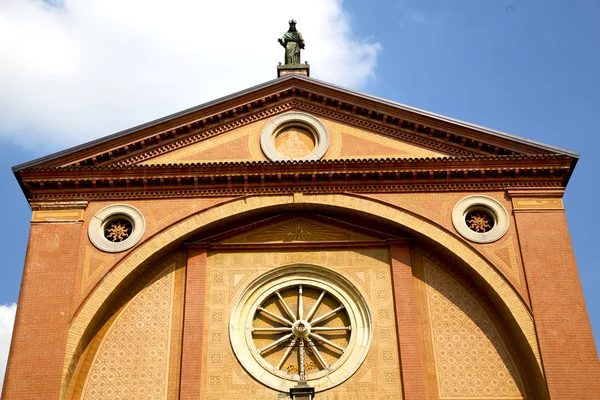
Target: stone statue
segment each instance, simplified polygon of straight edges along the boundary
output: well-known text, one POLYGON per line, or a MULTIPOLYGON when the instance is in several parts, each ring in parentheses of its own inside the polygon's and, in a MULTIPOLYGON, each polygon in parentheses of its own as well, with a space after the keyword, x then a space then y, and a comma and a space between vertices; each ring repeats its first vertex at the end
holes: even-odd
POLYGON ((289 30, 278 40, 281 45, 285 48, 285 64, 300 64, 301 60, 300 55, 301 49, 304 49, 305 45, 304 41, 302 37, 301 33, 296 30, 296 20, 289 20, 289 30))

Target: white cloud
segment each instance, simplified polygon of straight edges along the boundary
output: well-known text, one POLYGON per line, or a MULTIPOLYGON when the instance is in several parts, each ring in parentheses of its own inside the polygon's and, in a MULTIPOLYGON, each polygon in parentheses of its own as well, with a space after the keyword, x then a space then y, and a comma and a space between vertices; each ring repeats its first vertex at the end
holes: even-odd
POLYGON ((288 29, 288 19, 295 18, 306 42, 302 60, 311 63, 311 76, 345 86, 358 88, 374 75, 376 59, 381 46, 370 38, 358 38, 353 35, 349 16, 342 6, 342 0, 305 0, 301 2, 221 0, 216 1, 174 0, 168 2, 152 0, 45 0, 1 0, 0 8, 0 137, 31 147, 54 150, 82 142, 142 123, 274 78, 277 63, 283 60, 283 49, 276 40, 288 29))
POLYGON ((16 304, 14 303, 10 305, 0 305, 0 392, 1 394, 5 371, 11 339, 16 310, 16 304))

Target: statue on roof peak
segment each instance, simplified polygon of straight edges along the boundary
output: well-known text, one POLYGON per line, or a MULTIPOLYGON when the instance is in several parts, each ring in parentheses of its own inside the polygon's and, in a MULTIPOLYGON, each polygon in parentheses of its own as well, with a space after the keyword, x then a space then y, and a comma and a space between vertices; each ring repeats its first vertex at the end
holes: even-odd
POLYGON ((304 49, 305 45, 304 41, 302 37, 301 33, 296 30, 296 21, 292 19, 289 22, 289 28, 287 32, 278 40, 281 45, 285 48, 285 64, 300 64, 301 60, 300 55, 301 49, 304 49))

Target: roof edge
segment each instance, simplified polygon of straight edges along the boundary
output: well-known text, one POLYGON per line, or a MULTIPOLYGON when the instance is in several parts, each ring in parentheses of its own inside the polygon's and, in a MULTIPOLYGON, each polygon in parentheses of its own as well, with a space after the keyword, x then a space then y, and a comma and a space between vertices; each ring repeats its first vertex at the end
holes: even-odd
POLYGON ((310 77, 294 74, 286 75, 210 101, 133 127, 38 158, 12 167, 14 173, 43 163, 117 139, 124 137, 132 133, 181 117, 259 90, 264 89, 277 83, 281 83, 292 80, 298 80, 341 92, 346 94, 382 104, 405 111, 414 113, 443 122, 478 131, 491 136, 538 148, 547 151, 579 159, 579 153, 492 129, 437 114, 431 112, 353 90, 342 87, 310 77))
POLYGON ((294 78, 294 75, 286 75, 283 77, 274 79, 251 87, 201 104, 136 126, 87 142, 41 157, 35 159, 12 167, 12 171, 16 171, 31 167, 37 164, 49 161, 74 152, 84 150, 109 141, 120 138, 140 130, 151 127, 194 112, 200 111, 211 106, 221 103, 252 92, 258 90, 268 87, 278 82, 283 82, 294 78))
POLYGON ((518 136, 467 122, 438 114, 432 112, 382 98, 339 86, 310 77, 300 76, 296 76, 296 78, 305 81, 318 84, 325 87, 359 97, 391 106, 406 111, 417 113, 430 118, 445 122, 454 124, 463 127, 480 131, 489 135, 504 139, 513 140, 518 142, 545 150, 562 154, 575 158, 579 158, 580 154, 576 152, 543 143, 518 136))

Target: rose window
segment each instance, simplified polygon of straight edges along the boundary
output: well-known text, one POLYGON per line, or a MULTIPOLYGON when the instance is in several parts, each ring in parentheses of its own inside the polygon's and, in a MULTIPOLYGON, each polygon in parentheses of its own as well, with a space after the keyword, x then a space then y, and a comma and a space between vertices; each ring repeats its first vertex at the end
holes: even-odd
POLYGON ((341 275, 321 267, 305 266, 295 266, 275 269, 252 283, 239 300, 232 314, 230 325, 230 337, 235 354, 247 371, 259 381, 280 391, 286 391, 300 381, 305 381, 319 391, 339 384, 351 376, 358 368, 366 356, 371 339, 371 316, 361 293, 341 275))
POLYGON ((276 292, 265 300, 257 309, 252 329, 253 339, 259 354, 272 366, 276 369, 303 380, 307 375, 326 370, 341 358, 348 345, 352 328, 347 312, 341 302, 325 290, 300 284, 276 292))

